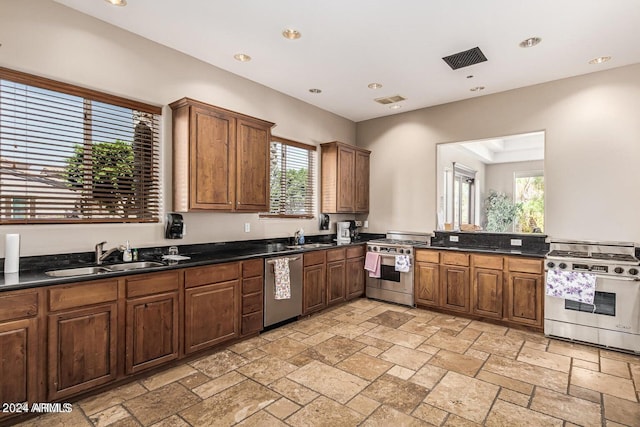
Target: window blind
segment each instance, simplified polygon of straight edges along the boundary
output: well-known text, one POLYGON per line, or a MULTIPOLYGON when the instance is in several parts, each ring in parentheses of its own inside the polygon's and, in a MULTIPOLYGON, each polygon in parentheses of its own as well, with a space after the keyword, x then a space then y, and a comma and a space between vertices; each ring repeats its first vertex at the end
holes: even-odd
POLYGON ((316 147, 278 137, 273 137, 270 148, 270 212, 266 216, 293 217, 313 217, 314 209, 314 187, 316 147))
POLYGON ((26 224, 31 223, 158 222, 160 205, 159 146, 159 118, 160 108, 75 86, 5 69, 0 69, 0 223, 26 224))

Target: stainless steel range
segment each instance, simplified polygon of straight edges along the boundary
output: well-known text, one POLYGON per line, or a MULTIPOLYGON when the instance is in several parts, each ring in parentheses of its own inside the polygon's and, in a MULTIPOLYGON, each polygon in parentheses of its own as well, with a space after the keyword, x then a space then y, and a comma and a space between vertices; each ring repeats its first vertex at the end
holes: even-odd
POLYGON ((546 335, 611 347, 640 354, 640 261, 635 255, 635 247, 633 243, 610 242, 605 243, 561 240, 550 240, 550 251, 546 257, 546 266, 547 276, 545 302, 545 320, 544 331, 546 335), (595 293, 592 304, 580 302, 578 298, 567 299, 548 295, 548 293, 558 293, 552 290, 559 277, 569 285, 568 292, 579 292, 584 284, 595 281, 595 293), (572 290, 572 280, 575 284, 572 290))
POLYGON ((413 245, 424 245, 429 243, 431 235, 426 233, 420 233, 389 231, 384 239, 372 240, 367 243, 368 254, 375 254, 379 257, 380 265, 379 277, 373 277, 369 274, 366 279, 366 296, 372 298, 410 306, 414 307, 414 274, 413 270, 414 256, 413 245))

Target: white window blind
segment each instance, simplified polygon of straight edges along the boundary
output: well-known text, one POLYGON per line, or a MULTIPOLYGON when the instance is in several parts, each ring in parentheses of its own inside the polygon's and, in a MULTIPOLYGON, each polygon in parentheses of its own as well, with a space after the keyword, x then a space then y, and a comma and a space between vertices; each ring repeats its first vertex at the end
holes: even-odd
POLYGON ((160 108, 114 96, 10 70, 0 68, 0 223, 158 222, 160 202, 159 151, 159 120, 160 108))
POLYGON ((317 147, 273 136, 270 151, 271 162, 270 167, 270 212, 261 216, 298 217, 313 217, 314 211, 314 185, 316 148, 317 147))

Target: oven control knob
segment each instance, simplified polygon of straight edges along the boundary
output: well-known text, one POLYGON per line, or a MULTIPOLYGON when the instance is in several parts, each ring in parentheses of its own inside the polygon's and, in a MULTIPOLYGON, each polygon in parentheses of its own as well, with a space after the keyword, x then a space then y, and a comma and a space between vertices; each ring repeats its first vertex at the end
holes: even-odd
POLYGON ((560 269, 565 269, 567 267, 566 263, 560 263, 559 266, 560 269))
POLYGON ((406 249, 406 253, 407 255, 411 253, 411 249, 406 249))
POLYGON ((614 272, 618 274, 622 274, 624 271, 625 270, 621 267, 616 267, 614 270, 614 272))
POLYGON ((555 263, 553 262, 548 262, 547 265, 550 269, 551 268, 555 267, 555 263))
POLYGON ((400 248, 402 249, 399 249, 399 251, 401 254, 404 253, 404 249, 400 248))
POLYGON ((634 268, 630 268, 632 269, 629 269, 628 273, 632 275, 638 275, 639 272, 638 269, 634 268))

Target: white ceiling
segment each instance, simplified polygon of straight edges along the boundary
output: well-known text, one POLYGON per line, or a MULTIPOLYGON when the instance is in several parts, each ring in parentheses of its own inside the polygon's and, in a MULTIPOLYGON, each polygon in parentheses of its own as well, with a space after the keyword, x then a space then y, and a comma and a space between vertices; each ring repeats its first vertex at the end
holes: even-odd
POLYGON ((468 151, 482 162, 486 164, 493 164, 540 160, 544 160, 544 132, 541 131, 496 138, 468 141, 458 143, 460 146, 468 151))
POLYGON ((185 53, 216 66, 357 122, 369 119, 640 62, 640 0, 395 0, 331 0, 315 1, 291 0, 129 0, 126 7, 115 7, 103 0, 54 0, 60 3, 185 53), (454 71, 440 58, 479 46, 488 61, 454 71), (376 103, 372 99, 396 95, 407 97, 398 111, 376 103), (519 42, 534 35, 543 39, 537 47, 520 49, 519 42), (303 34, 299 40, 286 40, 281 34, 285 28, 295 28, 303 34), (591 66, 588 61, 599 56, 612 56, 612 61, 591 66), (254 59, 242 64, 232 58, 236 53, 246 53, 254 59), (372 90, 366 86, 373 82, 382 83, 382 89, 372 90), (485 86, 482 92, 470 92, 475 86, 485 86), (311 94, 309 88, 319 88, 323 93, 311 94))

